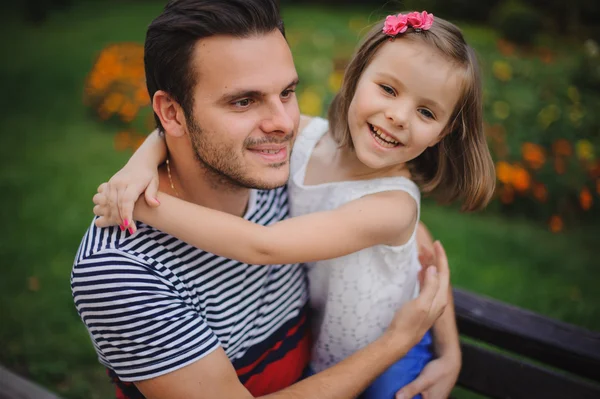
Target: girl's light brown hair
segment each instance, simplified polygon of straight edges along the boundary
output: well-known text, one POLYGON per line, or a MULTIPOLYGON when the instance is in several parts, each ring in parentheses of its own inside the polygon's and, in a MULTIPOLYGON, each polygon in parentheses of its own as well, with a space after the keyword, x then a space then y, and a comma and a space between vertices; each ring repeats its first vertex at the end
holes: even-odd
MULTIPOLYGON (((407 32, 398 35, 392 40, 420 40, 435 48, 451 62, 463 71, 462 91, 451 117, 443 132, 444 137, 438 144, 425 150, 420 156, 408 163, 412 178, 420 187, 424 193, 429 193, 442 203, 450 203, 456 200, 462 201, 462 211, 473 211, 485 207, 491 198, 495 187, 495 175, 494 166, 483 129, 482 90, 480 72, 475 52, 465 41, 460 29, 453 24, 435 16, 432 27, 426 31, 416 32, 410 28, 407 32)), ((339 93, 335 96, 329 109, 328 116, 332 134, 338 145, 353 147, 348 124, 348 110, 355 93, 358 82, 363 72, 379 49, 391 38, 382 32, 384 20, 374 26, 363 41, 346 68, 344 79, 339 93)))

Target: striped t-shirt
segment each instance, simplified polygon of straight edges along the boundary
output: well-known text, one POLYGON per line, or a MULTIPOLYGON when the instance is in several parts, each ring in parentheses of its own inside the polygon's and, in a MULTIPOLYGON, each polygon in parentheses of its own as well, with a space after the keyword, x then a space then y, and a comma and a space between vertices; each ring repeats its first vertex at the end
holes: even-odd
MULTIPOLYGON (((310 350, 308 340, 306 317, 307 287, 305 272, 301 265, 250 265, 218 256, 193 247, 167 234, 141 223, 133 236, 116 228, 97 228, 92 224, 82 241, 75 260, 71 278, 72 290, 76 307, 88 330, 99 359, 120 382, 133 382, 160 376, 195 362, 221 346, 233 364, 242 383, 255 395, 262 395, 282 389, 298 379, 307 363, 310 350)), ((258 191, 252 190, 245 218, 260 225, 268 225, 286 218, 288 214, 287 189, 283 187, 275 190, 258 191)))

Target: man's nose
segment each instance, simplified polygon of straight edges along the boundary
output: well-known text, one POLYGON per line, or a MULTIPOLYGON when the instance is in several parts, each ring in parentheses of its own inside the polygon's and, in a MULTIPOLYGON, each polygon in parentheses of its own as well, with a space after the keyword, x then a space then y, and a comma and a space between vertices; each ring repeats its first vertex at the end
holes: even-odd
POLYGON ((288 108, 280 99, 274 101, 269 107, 268 113, 263 122, 263 130, 268 133, 278 133, 286 135, 291 133, 294 128, 294 121, 292 116, 290 116, 288 108))

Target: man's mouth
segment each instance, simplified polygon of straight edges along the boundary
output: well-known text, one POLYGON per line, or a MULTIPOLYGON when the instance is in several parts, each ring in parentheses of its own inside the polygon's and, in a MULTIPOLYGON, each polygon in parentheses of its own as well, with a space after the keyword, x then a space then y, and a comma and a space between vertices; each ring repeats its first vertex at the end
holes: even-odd
POLYGON ((276 145, 271 144, 267 145, 262 145, 255 147, 248 148, 249 151, 260 156, 264 160, 270 163, 277 162, 283 162, 287 160, 288 153, 286 145, 276 145))
POLYGON ((381 129, 373 125, 368 124, 371 134, 377 143, 386 148, 392 148, 397 147, 403 144, 396 140, 391 136, 386 133, 381 129))

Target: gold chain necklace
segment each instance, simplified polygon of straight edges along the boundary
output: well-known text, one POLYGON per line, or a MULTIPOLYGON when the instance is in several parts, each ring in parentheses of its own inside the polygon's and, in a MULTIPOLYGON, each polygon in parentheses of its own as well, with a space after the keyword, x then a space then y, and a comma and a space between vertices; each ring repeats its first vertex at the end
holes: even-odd
POLYGON ((180 194, 174 186, 171 174, 170 163, 168 157, 166 160, 167 171, 171 189, 174 191, 177 197, 181 198, 180 194))

